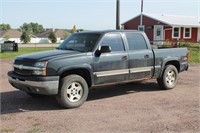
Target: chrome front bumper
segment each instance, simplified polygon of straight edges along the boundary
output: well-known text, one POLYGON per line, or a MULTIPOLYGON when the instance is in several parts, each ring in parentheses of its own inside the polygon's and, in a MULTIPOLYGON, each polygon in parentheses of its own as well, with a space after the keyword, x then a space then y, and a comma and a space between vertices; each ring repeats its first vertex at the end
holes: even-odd
POLYGON ((40 94, 47 95, 53 95, 58 94, 59 81, 59 77, 58 76, 44 77, 39 77, 37 78, 35 77, 31 79, 31 77, 28 77, 28 78, 18 75, 13 72, 8 72, 8 80, 11 85, 16 88, 23 91, 30 93, 40 94))

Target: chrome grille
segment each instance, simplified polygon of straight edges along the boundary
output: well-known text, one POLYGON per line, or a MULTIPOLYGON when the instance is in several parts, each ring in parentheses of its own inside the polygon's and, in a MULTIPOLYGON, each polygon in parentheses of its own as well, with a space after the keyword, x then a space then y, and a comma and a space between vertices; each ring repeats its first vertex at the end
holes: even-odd
POLYGON ((14 72, 20 75, 26 75, 27 76, 32 74, 32 70, 28 70, 22 69, 23 70, 16 68, 14 68, 14 72))
MULTIPOLYGON (((31 66, 29 67, 33 66, 34 62, 33 60, 28 60, 30 59, 24 60, 26 59, 21 60, 17 60, 17 58, 14 63, 16 65, 31 66)), ((14 67, 14 72, 20 75, 24 75, 27 76, 32 74, 32 70, 30 70, 22 69, 14 67)))

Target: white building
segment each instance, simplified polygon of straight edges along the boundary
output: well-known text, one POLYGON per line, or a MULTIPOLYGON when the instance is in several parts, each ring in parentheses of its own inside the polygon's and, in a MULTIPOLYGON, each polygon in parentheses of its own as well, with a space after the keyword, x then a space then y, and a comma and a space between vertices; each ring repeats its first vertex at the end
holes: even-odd
MULTIPOLYGON (((30 37, 31 38, 29 43, 51 43, 51 42, 48 37, 49 37, 49 36, 53 31, 57 39, 57 43, 61 43, 70 33, 68 32, 64 29, 46 29, 44 32, 36 34, 36 35, 31 34, 30 37)), ((3 42, 4 40, 15 41, 17 43, 22 43, 20 39, 20 38, 22 34, 22 32, 16 29, 11 29, 9 30, 0 30, 0 42, 3 42)))
POLYGON ((16 43, 20 43, 21 42, 20 38, 22 34, 22 32, 21 32, 16 29, 12 29, 8 30, 0 30, 0 41, 3 40, 7 40, 7 39, 11 41, 15 41, 16 43))

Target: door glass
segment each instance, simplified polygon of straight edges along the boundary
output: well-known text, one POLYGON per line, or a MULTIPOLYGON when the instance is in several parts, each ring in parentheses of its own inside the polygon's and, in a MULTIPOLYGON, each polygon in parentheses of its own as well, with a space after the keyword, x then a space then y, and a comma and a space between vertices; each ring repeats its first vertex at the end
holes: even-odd
POLYGON ((125 49, 124 50, 124 45, 120 34, 116 33, 109 33, 111 34, 106 34, 103 39, 100 45, 103 46, 110 46, 111 47, 111 51, 124 51, 125 49))
POLYGON ((146 41, 145 40, 142 34, 134 33, 126 33, 127 40, 128 42, 129 50, 142 50, 147 49, 146 41))
POLYGON ((157 36, 160 36, 161 34, 161 28, 157 28, 157 36))

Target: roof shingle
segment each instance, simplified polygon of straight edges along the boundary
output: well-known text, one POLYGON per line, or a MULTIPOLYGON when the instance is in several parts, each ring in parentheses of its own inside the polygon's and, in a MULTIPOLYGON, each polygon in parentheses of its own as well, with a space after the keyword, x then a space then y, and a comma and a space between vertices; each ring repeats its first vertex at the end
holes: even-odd
POLYGON ((11 29, 7 30, 0 30, 0 37, 3 38, 6 36, 9 36, 9 38, 20 38, 22 34, 22 32, 21 32, 16 29, 11 29))

